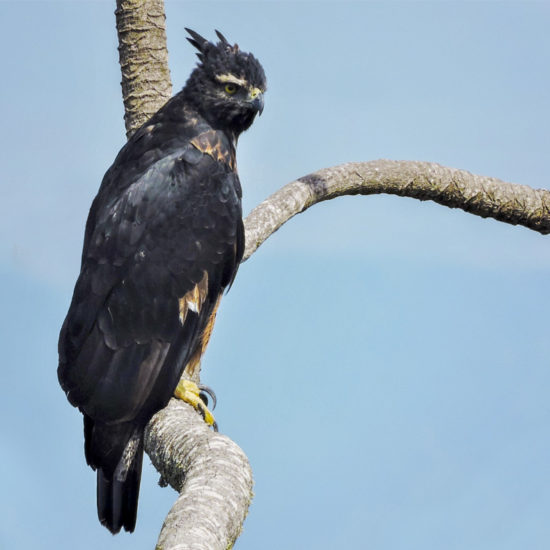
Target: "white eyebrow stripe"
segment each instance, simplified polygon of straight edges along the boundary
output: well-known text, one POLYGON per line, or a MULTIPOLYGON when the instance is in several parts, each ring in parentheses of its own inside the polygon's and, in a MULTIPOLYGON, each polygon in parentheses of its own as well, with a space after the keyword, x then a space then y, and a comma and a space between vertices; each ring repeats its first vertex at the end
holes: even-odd
POLYGON ((215 76, 216 80, 223 83, 232 83, 239 86, 243 87, 247 87, 248 86, 248 82, 244 79, 239 78, 234 75, 230 74, 221 74, 215 76))

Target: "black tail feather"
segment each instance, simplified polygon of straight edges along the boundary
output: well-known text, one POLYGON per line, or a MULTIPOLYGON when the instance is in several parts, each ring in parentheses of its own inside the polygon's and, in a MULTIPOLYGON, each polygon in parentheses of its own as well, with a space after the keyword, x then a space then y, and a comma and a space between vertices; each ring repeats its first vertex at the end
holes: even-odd
POLYGON ((101 468, 97 470, 97 505, 99 522, 115 535, 123 528, 130 533, 134 531, 136 523, 143 454, 143 444, 141 439, 139 446, 124 481, 117 479, 116 471, 112 476, 106 475, 101 468))

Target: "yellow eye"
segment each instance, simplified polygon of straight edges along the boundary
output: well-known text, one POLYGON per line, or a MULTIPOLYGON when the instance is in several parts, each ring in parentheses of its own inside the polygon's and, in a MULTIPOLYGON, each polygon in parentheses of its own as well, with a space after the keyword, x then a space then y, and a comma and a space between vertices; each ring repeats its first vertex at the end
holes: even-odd
POLYGON ((237 90, 237 86, 234 84, 226 84, 225 87, 225 92, 231 95, 235 94, 237 90))

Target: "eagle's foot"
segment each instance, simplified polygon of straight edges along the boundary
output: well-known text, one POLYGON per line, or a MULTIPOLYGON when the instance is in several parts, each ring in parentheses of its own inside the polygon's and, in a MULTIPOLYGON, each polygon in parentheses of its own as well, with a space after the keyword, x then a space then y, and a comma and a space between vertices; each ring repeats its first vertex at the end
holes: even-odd
POLYGON ((213 415, 207 407, 207 401, 206 397, 202 398, 201 395, 207 394, 210 395, 215 406, 216 400, 215 395, 211 389, 205 386, 197 386, 194 382, 182 378, 178 384, 174 393, 175 397, 189 404, 199 412, 208 426, 213 427, 214 431, 219 431, 213 415))

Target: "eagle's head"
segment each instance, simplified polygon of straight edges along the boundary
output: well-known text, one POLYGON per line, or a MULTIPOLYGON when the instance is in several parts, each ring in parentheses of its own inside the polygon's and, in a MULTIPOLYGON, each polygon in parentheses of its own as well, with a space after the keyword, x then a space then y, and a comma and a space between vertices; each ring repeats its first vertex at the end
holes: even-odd
POLYGON ((249 128, 257 114, 263 111, 263 95, 266 89, 266 80, 264 71, 260 63, 252 54, 241 51, 237 44, 231 45, 220 32, 215 31, 220 41, 215 45, 190 29, 186 29, 190 36, 187 40, 200 51, 196 54, 200 61, 190 76, 183 90, 186 98, 213 127, 228 131, 236 137, 243 131, 249 128))

